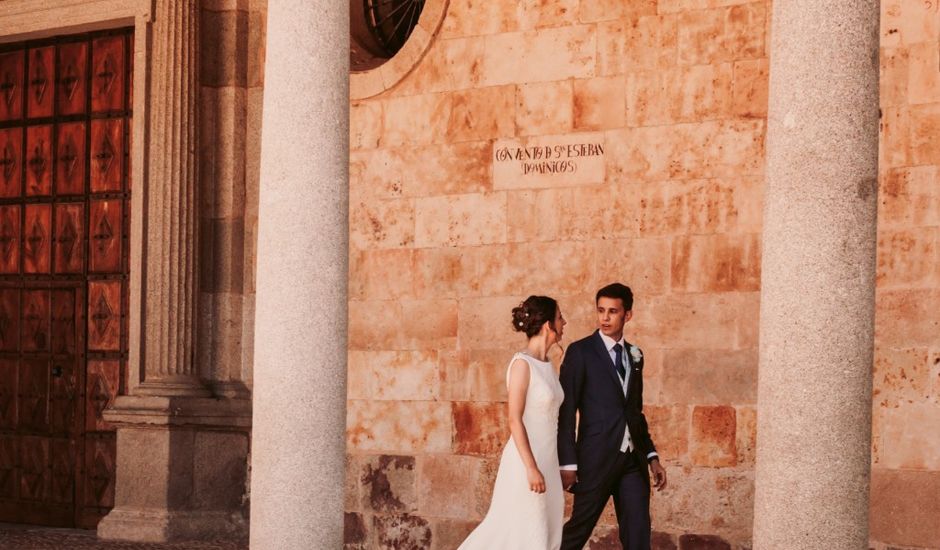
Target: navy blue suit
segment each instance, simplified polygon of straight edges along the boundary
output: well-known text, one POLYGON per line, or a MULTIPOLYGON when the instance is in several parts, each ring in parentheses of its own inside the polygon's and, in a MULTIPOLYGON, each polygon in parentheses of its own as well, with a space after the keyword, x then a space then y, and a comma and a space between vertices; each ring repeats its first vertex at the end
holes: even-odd
POLYGON ((650 545, 649 499, 650 483, 647 456, 655 450, 643 409, 642 356, 636 361, 629 352, 630 343, 624 353, 624 365, 629 371, 626 395, 608 350, 599 333, 595 333, 568 346, 561 369, 560 382, 566 394, 560 409, 558 440, 559 465, 577 464, 578 482, 571 489, 575 496, 571 519, 564 526, 562 550, 580 550, 589 538, 598 518, 609 499, 613 496, 617 512, 621 543, 629 550, 648 550, 650 545), (622 454, 620 450, 627 425, 633 442, 633 451, 622 454))

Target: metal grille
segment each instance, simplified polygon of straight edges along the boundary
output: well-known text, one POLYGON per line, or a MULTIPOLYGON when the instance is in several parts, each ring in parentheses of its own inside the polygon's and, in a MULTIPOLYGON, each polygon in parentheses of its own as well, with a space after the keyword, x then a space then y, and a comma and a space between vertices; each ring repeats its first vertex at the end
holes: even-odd
POLYGON ((381 48, 384 55, 389 58, 395 55, 403 46, 416 26, 426 0, 364 0, 365 14, 367 27, 374 38, 381 48))

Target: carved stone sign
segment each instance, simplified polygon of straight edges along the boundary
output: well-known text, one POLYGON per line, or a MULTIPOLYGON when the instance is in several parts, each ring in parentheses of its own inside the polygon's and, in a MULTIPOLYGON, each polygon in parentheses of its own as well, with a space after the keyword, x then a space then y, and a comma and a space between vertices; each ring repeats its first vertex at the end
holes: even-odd
POLYGON ((515 139, 496 140, 493 147, 493 183, 495 189, 539 188, 599 184, 605 181, 605 142, 603 133, 583 133, 515 139))

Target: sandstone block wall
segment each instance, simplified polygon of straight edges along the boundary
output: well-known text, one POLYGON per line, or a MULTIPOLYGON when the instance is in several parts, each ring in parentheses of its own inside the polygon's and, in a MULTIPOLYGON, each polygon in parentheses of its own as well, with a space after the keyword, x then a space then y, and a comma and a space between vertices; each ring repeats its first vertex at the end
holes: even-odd
MULTIPOLYGON (((638 295, 628 337, 646 351, 646 410, 671 476, 671 487, 652 501, 657 548, 749 548, 752 514, 761 221, 771 2, 680 0, 486 2, 450 0, 441 29, 412 73, 382 95, 351 103, 351 206, 347 548, 453 548, 485 513, 501 447, 506 438, 504 364, 523 341, 509 329, 509 309, 531 292, 557 296, 569 321, 569 340, 593 330, 592 297, 597 287, 617 279, 630 284, 638 295), (500 147, 536 147, 573 141, 603 145, 603 159, 581 160, 577 174, 514 174, 498 157, 500 147)), ((936 428, 940 423, 940 166, 940 15, 935 1, 884 0, 882 10, 882 144, 873 455, 872 547, 940 548, 936 522, 940 459, 936 428)), ((606 512, 591 548, 616 547, 613 514, 606 512)))

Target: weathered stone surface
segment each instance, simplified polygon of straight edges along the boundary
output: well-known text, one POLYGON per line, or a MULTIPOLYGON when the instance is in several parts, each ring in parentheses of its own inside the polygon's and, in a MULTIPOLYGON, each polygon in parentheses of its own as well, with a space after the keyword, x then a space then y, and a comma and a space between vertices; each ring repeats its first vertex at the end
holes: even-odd
POLYGON ((760 289, 760 236, 756 234, 741 235, 727 234, 679 237, 672 242, 672 289, 681 292, 710 292, 755 291, 760 289))
POLYGON ((765 117, 767 112, 768 96, 769 64, 768 59, 756 59, 752 60, 742 60, 734 63, 734 74, 732 111, 736 116, 751 117, 765 117))
POLYGON ((711 535, 684 534, 679 536, 679 550, 731 550, 731 545, 720 537, 711 535))
POLYGON ((556 134, 571 131, 573 127, 573 88, 572 81, 565 80, 552 82, 523 84, 517 87, 515 117, 517 132, 519 136, 556 134))
POLYGON ((734 407, 724 406, 707 407, 703 405, 693 408, 692 419, 691 458, 694 465, 701 466, 710 466, 715 467, 736 465, 737 461, 736 444, 736 416, 734 407))
POLYGON ((472 141, 419 147, 395 147, 356 153, 351 162, 360 169, 356 175, 357 181, 362 181, 365 190, 371 195, 387 199, 402 197, 417 197, 484 192, 493 189, 489 178, 491 163, 491 141, 472 141), (421 166, 419 171, 414 166, 421 166))
POLYGON ((609 162, 608 175, 643 181, 674 179, 716 178, 761 174, 763 169, 764 124, 762 120, 742 119, 726 121, 714 121, 666 126, 643 127, 608 132, 606 155, 609 162))
POLYGON ((504 193, 487 193, 420 198, 415 201, 415 245, 420 248, 439 246, 463 246, 491 244, 505 242, 507 213, 506 208, 506 197, 504 193))
POLYGON ((651 508, 654 530, 671 533, 707 532, 721 537, 733 544, 740 545, 750 543, 753 514, 754 483, 752 470, 748 468, 702 468, 668 464, 669 486, 664 493, 653 493, 651 508))
POLYGON ((626 109, 624 98, 625 90, 625 80, 621 75, 574 81, 573 110, 573 129, 582 131, 599 130, 621 127, 624 121, 626 109))
POLYGON ((678 14, 678 48, 680 64, 704 64, 731 60, 763 57, 766 5, 762 2, 750 3, 704 10, 684 11, 678 14))
POLYGON ((494 455, 501 451, 509 435, 507 406, 502 403, 489 403, 455 402, 453 406, 454 444, 454 452, 458 454, 483 455, 494 455))
POLYGON ((418 401, 370 401, 350 400, 348 404, 347 421, 347 446, 351 452, 396 452, 412 454, 442 452, 450 452, 452 431, 451 408, 449 403, 418 401))
POLYGON ((498 34, 491 37, 486 44, 482 83, 488 87, 511 83, 525 83, 561 80, 569 78, 585 78, 594 76, 596 35, 593 25, 579 25, 566 27, 548 28, 536 31, 498 34))
POLYGON ((651 14, 630 20, 622 20, 600 23, 597 27, 597 63, 599 76, 615 75, 641 69, 660 69, 676 65, 677 54, 677 16, 673 15, 660 16, 651 14))
POLYGON ((735 420, 737 433, 736 436, 736 446, 737 464, 741 466, 750 466, 754 464, 756 456, 757 434, 757 411, 755 407, 738 406, 736 409, 736 416, 735 420))
POLYGON ((937 496, 940 492, 940 473, 923 471, 900 471, 877 468, 872 470, 870 519, 872 539, 897 545, 930 548, 936 545, 936 541, 940 540, 940 525, 935 521, 937 496))
POLYGON ((919 228, 888 232, 879 235, 878 246, 877 283, 879 288, 887 289, 898 288, 919 288, 940 286, 940 237, 940 228, 919 228))
POLYGON ((395 352, 350 350, 348 358, 349 380, 347 384, 349 397, 356 399, 393 400, 436 400, 440 394, 440 371, 442 367, 437 352, 431 351, 403 351, 395 352))
POLYGON ((657 406, 645 405, 644 412, 650 427, 650 432, 662 460, 684 462, 688 459, 690 424, 690 412, 688 407, 683 405, 675 406, 657 406))
POLYGON ((201 15, 206 32, 203 36, 200 51, 200 81, 203 85, 219 87, 224 86, 247 86, 249 55, 248 47, 249 15, 247 11, 238 10, 212 11, 203 9, 201 15))
POLYGON ((381 455, 362 460, 360 479, 362 497, 361 510, 378 513, 397 513, 414 512, 417 506, 415 458, 411 456, 381 455))
POLYGON ((936 471, 940 470, 940 438, 925 436, 924 426, 937 426, 940 421, 940 403, 919 401, 912 403, 904 403, 893 408, 879 411, 882 418, 880 438, 883 446, 879 465, 886 468, 936 471))
POLYGON ((879 207, 879 224, 881 228, 896 227, 903 228, 940 225, 940 190, 935 183, 940 176, 940 167, 933 165, 888 170, 880 181, 879 195, 881 199, 879 207))
POLYGON ((940 318, 933 314, 940 305, 940 289, 925 289, 921 290, 899 290, 878 292, 876 303, 875 339, 881 345, 900 348, 915 346, 935 347, 940 337, 940 318))
POLYGON ((426 455, 418 458, 418 483, 419 513, 424 516, 464 520, 481 519, 489 505, 489 494, 492 490, 492 481, 484 474, 485 464, 484 460, 476 457, 443 455, 426 455))
POLYGON ((733 350, 711 350, 679 349, 665 351, 661 402, 668 403, 703 404, 755 403, 757 390, 757 349, 733 350))
POLYGON ((668 533, 653 531, 651 542, 651 550, 677 550, 677 546, 673 536, 668 533))
POLYGON ((478 522, 457 520, 440 519, 432 522, 432 531, 431 550, 451 550, 458 547, 476 526, 478 522))
POLYGON ((514 119, 511 115, 515 108, 516 86, 493 86, 485 88, 454 92, 451 97, 451 106, 445 139, 451 142, 473 141, 485 139, 493 139, 515 135, 514 119))
POLYGON ((383 107, 383 132, 378 144, 383 147, 392 147, 404 145, 424 145, 443 142, 446 132, 452 106, 452 97, 447 94, 423 94, 421 95, 389 98, 385 101, 383 107))
POLYGON ((373 519, 373 536, 379 548, 394 548, 398 550, 423 550, 430 546, 432 535, 430 526, 427 520, 415 515, 403 514, 399 515, 376 515, 373 519))
POLYGON ((356 550, 368 548, 368 530, 362 514, 346 512, 344 515, 344 550, 356 550))

